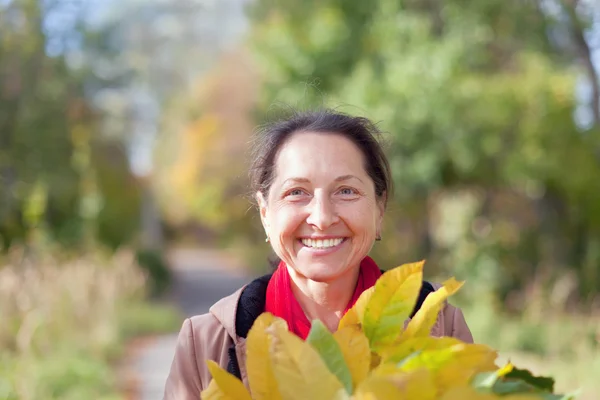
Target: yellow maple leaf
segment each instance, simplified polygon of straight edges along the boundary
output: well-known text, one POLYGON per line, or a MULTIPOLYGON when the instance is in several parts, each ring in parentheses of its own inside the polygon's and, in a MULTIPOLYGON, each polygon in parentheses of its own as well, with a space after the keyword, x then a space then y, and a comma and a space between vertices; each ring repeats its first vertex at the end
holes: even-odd
POLYGON ((215 362, 211 360, 207 360, 208 368, 213 378, 207 389, 202 392, 200 398, 208 400, 252 400, 250 395, 243 383, 236 377, 232 375, 223 369, 215 362))
POLYGON ((280 394, 269 355, 270 345, 270 338, 267 332, 268 327, 274 324, 279 324, 283 329, 287 329, 287 324, 283 319, 277 318, 269 313, 262 313, 255 321, 247 336, 246 347, 246 366, 249 384, 253 400, 278 400, 282 398, 280 394))

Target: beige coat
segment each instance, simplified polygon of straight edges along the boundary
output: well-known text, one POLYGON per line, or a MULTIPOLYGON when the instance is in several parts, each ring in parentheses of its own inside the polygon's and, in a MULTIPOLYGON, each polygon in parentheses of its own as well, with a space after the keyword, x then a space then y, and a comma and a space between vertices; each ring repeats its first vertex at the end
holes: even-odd
MULTIPOLYGON (((185 320, 180 331, 174 357, 169 375, 165 387, 164 400, 200 400, 200 392, 208 387, 211 377, 206 365, 206 360, 210 359, 218 363, 221 367, 226 368, 229 360, 228 349, 234 343, 241 374, 244 384, 248 387, 247 373, 245 366, 245 339, 237 336, 235 330, 235 320, 238 302, 243 288, 231 295, 222 299, 212 306, 207 314, 192 317, 185 320)), ((472 344, 473 339, 461 310, 447 303, 440 313, 431 333, 432 336, 451 336, 472 344)), ((441 286, 434 284, 434 288, 437 289, 441 286)))

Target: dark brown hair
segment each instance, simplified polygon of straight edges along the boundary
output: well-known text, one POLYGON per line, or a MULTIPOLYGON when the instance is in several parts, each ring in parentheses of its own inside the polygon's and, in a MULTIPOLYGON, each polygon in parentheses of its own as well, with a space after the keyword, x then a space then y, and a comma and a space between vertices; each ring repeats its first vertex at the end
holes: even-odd
POLYGON ((290 117, 279 120, 264 127, 257 135, 252 154, 252 164, 250 170, 250 183, 253 196, 260 191, 266 199, 274 178, 275 162, 279 149, 294 133, 309 132, 318 132, 340 134, 353 142, 364 155, 365 169, 374 183, 376 196, 386 203, 393 191, 390 167, 386 156, 378 139, 381 137, 381 132, 368 118, 352 116, 340 112, 328 110, 320 110, 305 112, 294 112, 290 117))

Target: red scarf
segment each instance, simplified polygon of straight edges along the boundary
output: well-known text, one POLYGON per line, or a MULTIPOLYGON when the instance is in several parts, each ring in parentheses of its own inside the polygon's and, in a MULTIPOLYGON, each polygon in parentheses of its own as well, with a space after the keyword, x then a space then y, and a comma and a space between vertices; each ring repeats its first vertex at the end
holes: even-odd
MULTIPOLYGON (((265 311, 284 319, 288 323, 289 329, 302 339, 306 339, 311 327, 311 323, 304 313, 299 303, 292 292, 291 283, 291 279, 285 263, 281 261, 277 269, 270 279, 266 293, 266 300, 265 311)), ((345 309, 344 313, 350 309, 364 291, 375 285, 377 279, 381 276, 381 272, 374 260, 367 256, 361 262, 357 284, 354 293, 345 309)))

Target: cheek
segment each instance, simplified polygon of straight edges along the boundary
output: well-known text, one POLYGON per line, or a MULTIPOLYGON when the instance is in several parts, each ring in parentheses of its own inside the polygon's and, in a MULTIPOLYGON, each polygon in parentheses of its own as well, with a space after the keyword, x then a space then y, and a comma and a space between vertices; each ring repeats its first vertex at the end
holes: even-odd
POLYGON ((373 208, 366 206, 361 207, 357 207, 346 210, 344 219, 349 228, 356 234, 369 234, 376 230, 377 220, 377 214, 373 212, 373 208))
POLYGON ((298 229, 306 219, 302 212, 292 207, 286 207, 276 211, 273 215, 273 226, 277 232, 273 232, 283 240, 293 238, 298 229))

